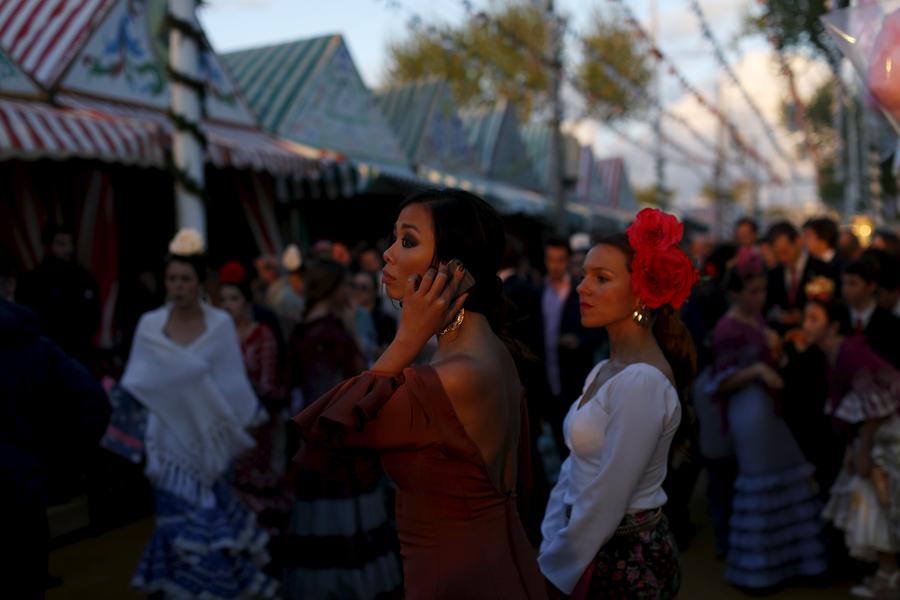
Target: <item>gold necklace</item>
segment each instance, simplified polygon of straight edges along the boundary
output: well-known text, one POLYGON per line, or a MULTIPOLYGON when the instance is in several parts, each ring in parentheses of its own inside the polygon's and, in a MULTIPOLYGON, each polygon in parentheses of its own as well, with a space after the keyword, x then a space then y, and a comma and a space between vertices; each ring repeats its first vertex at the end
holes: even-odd
POLYGON ((463 307, 456 316, 454 320, 444 329, 438 333, 438 337, 442 337, 449 332, 456 331, 462 324, 464 320, 465 316, 465 311, 463 307))

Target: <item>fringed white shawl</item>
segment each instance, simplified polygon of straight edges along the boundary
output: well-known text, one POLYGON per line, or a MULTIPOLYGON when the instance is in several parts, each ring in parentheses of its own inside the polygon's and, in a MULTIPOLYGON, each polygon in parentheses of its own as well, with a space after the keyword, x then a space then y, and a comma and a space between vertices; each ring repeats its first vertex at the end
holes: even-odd
POLYGON ((235 326, 227 313, 203 303, 206 331, 190 345, 182 346, 169 339, 163 332, 171 310, 168 305, 144 314, 138 324, 129 360, 121 384, 147 408, 149 412, 145 442, 147 460, 146 474, 153 484, 164 490, 206 507, 214 505, 213 485, 227 470, 235 457, 255 444, 245 428, 254 425, 259 415, 259 404, 246 374, 235 326))

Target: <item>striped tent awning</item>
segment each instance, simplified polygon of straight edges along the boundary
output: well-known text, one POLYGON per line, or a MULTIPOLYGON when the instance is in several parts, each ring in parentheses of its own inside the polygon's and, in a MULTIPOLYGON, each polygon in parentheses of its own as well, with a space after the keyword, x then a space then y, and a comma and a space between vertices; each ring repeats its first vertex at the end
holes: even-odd
POLYGON ((133 165, 160 167, 164 165, 163 147, 157 127, 129 120, 77 110, 60 109, 41 103, 0 98, 0 158, 50 159, 82 158, 133 165))
MULTIPOLYGON (((323 151, 278 138, 260 130, 213 122, 205 122, 202 127, 208 139, 207 160, 218 168, 231 168, 267 171, 275 175, 304 175, 319 171, 324 155, 323 151)), ((61 104, 96 114, 106 114, 132 121, 153 125, 167 137, 171 135, 172 125, 167 115, 156 109, 105 101, 69 94, 60 94, 57 99, 61 104)))
POLYGON ((43 86, 52 86, 106 11, 116 0, 0 0, 0 47, 6 50, 11 58, 43 86))

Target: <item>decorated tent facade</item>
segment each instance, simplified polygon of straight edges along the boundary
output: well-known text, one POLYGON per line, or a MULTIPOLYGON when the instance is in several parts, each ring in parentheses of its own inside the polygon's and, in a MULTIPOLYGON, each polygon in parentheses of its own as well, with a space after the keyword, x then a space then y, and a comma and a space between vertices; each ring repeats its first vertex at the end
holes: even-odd
POLYGON ((365 86, 342 35, 319 37, 223 54, 223 59, 263 126, 273 133, 296 142, 323 149, 340 157, 340 169, 323 171, 320 186, 310 178, 292 178, 285 194, 291 200, 292 215, 301 230, 300 241, 306 243, 322 238, 352 242, 364 240, 374 243, 390 231, 395 208, 406 194, 426 184, 413 171, 404 150, 370 90, 365 86))
POLYGON ((435 172, 453 177, 481 176, 476 155, 469 143, 469 138, 447 83, 440 80, 426 80, 385 89, 378 93, 378 100, 381 108, 398 138, 408 159, 421 175, 425 175, 432 179, 435 172))
POLYGON ((445 81, 433 79, 388 88, 378 93, 379 103, 397 135, 409 159, 419 176, 434 185, 442 185, 467 189, 494 201, 502 212, 542 215, 546 212, 546 201, 539 193, 497 180, 491 180, 481 167, 479 155, 470 142, 470 134, 458 110, 449 87, 445 81))
MULTIPOLYGON (((588 202, 576 193, 584 175, 582 165, 584 150, 591 152, 589 148, 580 146, 576 138, 572 134, 562 133, 562 155, 563 189, 570 225, 583 231, 591 229, 608 227, 611 213, 599 204, 588 202)), ((550 150, 550 127, 545 123, 531 123, 520 128, 527 155, 531 159, 540 189, 549 192, 550 174, 549 156, 550 150)))
POLYGON ((222 58, 265 128, 285 138, 344 155, 355 164, 358 188, 362 189, 379 174, 404 180, 415 181, 415 175, 409 167, 406 155, 372 94, 365 86, 342 35, 331 35, 222 54, 222 58))
POLYGON ((469 136, 470 143, 477 153, 482 172, 491 179, 501 181, 527 189, 535 190, 540 187, 530 158, 525 150, 525 144, 520 132, 520 124, 514 108, 507 100, 501 100, 496 107, 486 110, 468 111, 461 114, 469 136))
MULTIPOLYGON (((0 238, 11 240, 20 269, 32 268, 43 253, 39 232, 48 223, 61 220, 75 227, 79 241, 79 260, 98 277, 107 312, 115 305, 118 274, 156 266, 174 227, 172 179, 168 175, 172 125, 168 113, 167 35, 163 27, 166 0, 0 0, 0 214, 0 238)), ((207 140, 208 213, 220 226, 210 230, 210 248, 223 256, 278 251, 283 239, 275 218, 277 179, 300 172, 317 172, 324 162, 319 152, 265 133, 207 42, 202 56, 206 118, 201 127, 207 140)), ((111 328, 105 329, 102 342, 112 338, 111 328)))

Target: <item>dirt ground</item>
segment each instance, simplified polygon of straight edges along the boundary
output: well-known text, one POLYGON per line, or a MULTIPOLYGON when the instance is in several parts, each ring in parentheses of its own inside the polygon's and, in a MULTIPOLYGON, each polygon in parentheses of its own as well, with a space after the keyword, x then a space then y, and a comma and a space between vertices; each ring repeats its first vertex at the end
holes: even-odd
MULTIPOLYGON (((63 586, 47 592, 47 600, 125 600, 143 598, 128 588, 129 580, 153 527, 153 519, 144 519, 125 527, 57 549, 50 554, 50 572, 64 580, 63 586)), ((692 505, 692 515, 699 528, 698 534, 682 557, 683 583, 680 600, 731 600, 751 597, 725 584, 723 579, 724 563, 714 558, 712 532, 706 513, 706 504, 701 494, 697 494, 692 505)), ((772 600, 842 600, 850 598, 849 589, 852 582, 826 587, 786 589, 765 597, 772 600)))

